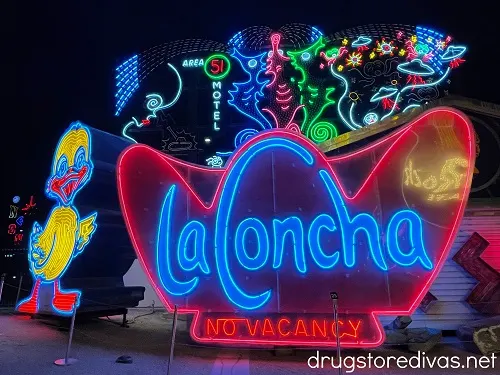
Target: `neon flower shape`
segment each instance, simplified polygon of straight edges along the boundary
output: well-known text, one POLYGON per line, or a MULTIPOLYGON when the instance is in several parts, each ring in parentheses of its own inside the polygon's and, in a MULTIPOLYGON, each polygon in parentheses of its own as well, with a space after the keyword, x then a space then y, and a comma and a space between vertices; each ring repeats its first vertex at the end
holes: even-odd
POLYGON ((435 48, 438 50, 444 50, 444 49, 446 46, 446 42, 442 40, 439 39, 435 41, 435 48))
POLYGON ((356 67, 361 65, 362 63, 362 55, 363 54, 354 52, 350 54, 346 60, 346 64, 347 66, 356 67))
POLYGON ((377 41, 376 42, 377 45, 375 51, 379 53, 380 56, 384 55, 388 55, 393 56, 393 50, 397 48, 393 45, 394 41, 387 42, 386 43, 385 38, 382 38, 381 42, 377 41))
POLYGON ((334 347, 338 336, 343 347, 376 347, 384 342, 385 337, 379 316, 411 315, 417 308, 444 265, 458 232, 470 190, 474 166, 475 148, 472 124, 460 113, 449 108, 435 108, 381 139, 348 154, 328 158, 316 145, 304 137, 282 129, 273 129, 256 135, 237 149, 222 168, 201 167, 189 164, 144 145, 132 145, 121 154, 117 167, 119 196, 127 229, 139 260, 157 294, 170 312, 177 306, 178 313, 195 315, 190 330, 191 338, 200 343, 334 347), (440 132, 451 123, 458 142, 450 152, 466 161, 456 200, 429 201, 426 194, 413 194, 406 204, 402 185, 405 175, 404 161, 410 157, 429 165, 442 165, 446 156, 441 151, 440 132), (331 303, 329 297, 332 284, 338 289, 342 303, 339 317, 350 330, 332 335, 331 303))
POLYGON ((93 164, 91 160, 91 142, 90 133, 87 128, 78 123, 73 123, 60 139, 55 151, 50 175, 47 181, 46 190, 47 197, 56 201, 43 227, 36 221, 30 235, 28 259, 34 283, 30 296, 18 304, 17 311, 34 314, 38 312, 39 306, 39 292, 41 287, 48 284, 53 291, 51 305, 56 314, 69 315, 79 306, 81 292, 77 290, 63 290, 59 282, 71 263, 86 247, 96 229, 96 212, 82 219, 73 203, 76 195, 90 180, 93 168, 93 164))

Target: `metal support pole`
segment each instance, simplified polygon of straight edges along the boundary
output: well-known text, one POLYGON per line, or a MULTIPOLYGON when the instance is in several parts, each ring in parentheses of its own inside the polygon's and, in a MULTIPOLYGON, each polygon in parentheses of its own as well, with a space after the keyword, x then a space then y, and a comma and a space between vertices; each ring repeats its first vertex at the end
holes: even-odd
POLYGON ((54 362, 56 365, 63 366, 74 364, 77 360, 69 357, 70 353, 73 335, 74 330, 74 326, 76 314, 76 310, 77 310, 76 306, 73 306, 73 312, 71 320, 69 335, 68 346, 67 344, 66 354, 64 359, 58 359, 54 362))
POLYGON ((174 305, 174 312, 172 329, 171 344, 170 353, 167 371, 167 375, 170 375, 170 372, 171 364, 173 360, 174 349, 176 332, 177 322, 177 305, 174 305))
POLYGON ((124 314, 123 312, 122 318, 122 322, 121 327, 127 327, 127 328, 129 327, 127 323, 127 312, 125 312, 124 314))
POLYGON ((0 303, 2 299, 2 293, 5 279, 5 275, 7 274, 2 274, 0 280, 0 303))
POLYGON ((335 327, 336 333, 336 340, 337 358, 339 362, 338 371, 339 369, 339 375, 342 375, 342 368, 341 351, 340 340, 339 327, 338 306, 338 294, 335 292, 331 292, 330 294, 333 304, 333 312, 335 324, 336 328, 335 327))
POLYGON ((18 303, 20 295, 21 288, 23 279, 23 275, 21 274, 18 287, 16 299, 15 304, 14 306, 16 307, 18 303))

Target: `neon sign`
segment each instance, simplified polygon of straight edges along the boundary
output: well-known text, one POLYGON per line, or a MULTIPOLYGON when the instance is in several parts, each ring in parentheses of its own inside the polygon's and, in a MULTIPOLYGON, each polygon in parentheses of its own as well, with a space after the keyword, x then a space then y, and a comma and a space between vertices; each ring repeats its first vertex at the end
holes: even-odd
MULTIPOLYGON (((91 139, 89 130, 79 123, 73 123, 60 139, 55 151, 51 172, 46 185, 46 196, 57 201, 49 214, 44 227, 35 221, 29 237, 28 259, 34 282, 33 288, 29 297, 19 303, 16 307, 17 311, 28 313, 37 313, 39 309, 39 299, 40 289, 47 284, 52 290, 52 296, 51 307, 56 314, 68 315, 79 306, 81 292, 77 290, 62 290, 61 285, 61 279, 74 258, 80 254, 88 244, 96 229, 96 222, 97 213, 93 213, 82 219, 73 203, 75 196, 89 181, 92 175, 93 165, 91 158, 91 139)), ((31 208, 36 205, 31 196, 30 203, 26 206, 31 208)))
POLYGON ((18 206, 12 205, 10 205, 9 218, 16 218, 17 216, 18 210, 18 206))
POLYGON ((172 64, 168 63, 168 67, 175 73, 177 78, 178 84, 177 90, 175 95, 170 102, 165 104, 163 98, 160 94, 154 93, 146 95, 145 106, 150 113, 143 119, 139 121, 136 117, 132 117, 132 120, 125 124, 122 130, 122 135, 126 138, 136 143, 138 142, 134 138, 127 134, 130 127, 134 127, 141 128, 144 126, 148 126, 151 124, 151 120, 157 118, 157 112, 165 110, 171 107, 177 103, 182 92, 183 86, 182 80, 180 75, 178 71, 172 64))
MULTIPOLYGON (((202 327, 204 335, 215 340, 220 339, 229 339, 240 336, 247 337, 251 337, 254 339, 271 340, 288 339, 300 340, 307 337, 335 340, 337 335, 334 319, 319 318, 315 319, 286 316, 276 319, 264 318, 260 319, 242 318, 207 318, 204 327, 202 327)), ((362 320, 358 319, 351 319, 347 320, 339 320, 339 336, 344 342, 350 340, 355 343, 360 338, 362 330, 362 320)))
POLYGON ((220 128, 218 124, 220 120, 220 106, 222 94, 221 95, 222 88, 220 80, 219 82, 212 82, 212 86, 213 92, 212 94, 214 110, 213 113, 213 129, 216 131, 220 130, 220 128))
POLYGON ((183 60, 182 65, 183 67, 188 68, 196 67, 200 67, 204 66, 204 61, 205 60, 196 58, 197 59, 187 59, 183 60))
POLYGON ((415 168, 413 159, 409 160, 404 170, 404 185, 409 186, 415 189, 427 192, 426 199, 430 201, 444 201, 452 199, 456 200, 460 199, 460 195, 459 191, 462 185, 465 181, 465 173, 468 167, 468 163, 467 159, 459 157, 446 159, 443 164, 439 174, 437 175, 425 170, 415 168))
POLYGON ((126 223, 139 259, 159 296, 170 310, 175 303, 181 313, 195 313, 190 335, 199 342, 289 345, 335 346, 335 338, 328 326, 331 322, 331 303, 329 292, 334 288, 341 292, 340 317, 348 334, 340 335, 341 345, 352 347, 373 347, 383 343, 384 335, 377 315, 410 315, 416 309, 443 265, 458 229, 472 180, 475 151, 471 125, 461 113, 444 107, 427 111, 417 119, 377 142, 349 154, 328 158, 306 138, 287 130, 274 130, 257 134, 241 145, 230 157, 223 168, 208 168, 188 164, 143 145, 130 146, 120 157, 118 167, 119 193, 126 223), (426 155, 431 166, 440 160, 440 129, 452 122, 457 143, 453 148, 455 155, 468 161, 458 200, 443 201, 439 207, 426 200, 414 208, 407 204, 401 186, 405 172, 401 167, 410 155, 416 160, 426 155), (325 320, 327 334, 312 333, 312 326, 325 320), (147 228, 158 227, 155 236, 147 228), (414 149, 417 141, 426 148, 414 149), (150 207, 146 214, 142 207, 150 207))
POLYGON ((216 168, 218 168, 223 166, 223 160, 220 156, 216 155, 214 156, 212 156, 206 160, 207 165, 216 168))
POLYGON ((227 56, 221 54, 213 55, 206 59, 204 66, 204 70, 206 74, 210 79, 215 80, 220 80, 224 78, 229 74, 231 67, 231 63, 227 56))
MULTIPOLYGON (((326 170, 318 172, 330 199, 324 203, 333 206, 334 215, 322 213, 314 217, 307 229, 299 217, 295 216, 272 220, 272 234, 261 219, 249 216, 237 224, 232 247, 225 238, 232 237, 228 230, 230 220, 234 214, 234 199, 239 186, 240 177, 245 175, 243 170, 236 163, 223 186, 215 221, 215 229, 211 231, 199 221, 191 220, 181 228, 176 250, 168 241, 173 227, 177 185, 172 185, 166 196, 161 213, 158 236, 158 274, 164 288, 170 293, 178 296, 192 294, 199 282, 199 277, 194 277, 189 282, 177 281, 172 272, 172 265, 176 257, 183 271, 200 270, 205 276, 215 273, 227 298, 237 309, 254 310, 265 306, 273 296, 272 290, 260 291, 252 296, 236 282, 233 270, 257 271, 272 263, 272 268, 279 271, 283 268, 284 256, 287 251, 295 264, 295 271, 304 275, 308 274, 307 259, 311 259, 312 266, 319 270, 332 270, 340 267, 351 268, 356 266, 361 247, 356 241, 356 231, 365 232, 369 246, 368 256, 377 268, 383 271, 388 271, 386 256, 396 265, 402 267, 419 265, 428 270, 434 269, 423 241, 423 226, 420 216, 409 209, 397 211, 390 218, 386 228, 380 228, 372 215, 362 212, 353 217, 349 213, 340 192, 326 170), (405 221, 409 226, 408 233, 410 245, 413 250, 409 253, 401 250, 397 232, 405 221), (206 234, 213 232, 214 236, 216 270, 211 269, 208 262, 206 234), (342 246, 330 255, 322 244, 330 233, 342 240, 342 246), (386 232, 386 254, 384 254, 380 240, 382 229, 386 232), (248 239, 252 234, 255 245, 249 256, 248 239), (286 241, 289 233, 292 238, 293 247, 286 241), (234 254, 229 254, 229 248, 234 248, 234 254), (237 262, 229 263, 234 256, 237 262)), ((306 150, 285 139, 271 139, 262 141, 249 150, 248 159, 242 158, 237 161, 244 166, 260 153, 270 148, 287 148, 306 158, 310 157, 306 150)))

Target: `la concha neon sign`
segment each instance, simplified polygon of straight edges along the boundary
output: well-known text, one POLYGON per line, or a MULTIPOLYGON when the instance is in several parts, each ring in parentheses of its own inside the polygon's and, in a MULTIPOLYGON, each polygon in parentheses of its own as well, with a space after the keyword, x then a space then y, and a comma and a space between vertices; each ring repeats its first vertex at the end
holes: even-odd
POLYGON ((143 145, 133 145, 120 155, 118 171, 119 194, 126 223, 139 259, 153 286, 169 310, 177 304, 179 313, 194 314, 191 335, 195 341, 208 343, 258 345, 335 346, 337 334, 343 347, 376 347, 384 341, 384 332, 378 319, 379 315, 409 315, 415 310, 443 265, 456 235, 470 189, 475 153, 472 126, 462 113, 448 108, 437 108, 427 112, 412 122, 374 143, 349 154, 327 158, 308 138, 290 131, 277 129, 259 133, 238 148, 224 168, 214 169, 188 164, 143 145), (428 201, 428 191, 406 188, 408 159, 423 165, 441 165, 451 158, 460 158, 468 162, 462 165, 460 186, 453 186, 460 199, 428 201), (339 292, 340 319, 338 333, 332 318, 331 291, 339 292), (451 143, 441 138, 442 128, 451 124, 457 142, 451 143))

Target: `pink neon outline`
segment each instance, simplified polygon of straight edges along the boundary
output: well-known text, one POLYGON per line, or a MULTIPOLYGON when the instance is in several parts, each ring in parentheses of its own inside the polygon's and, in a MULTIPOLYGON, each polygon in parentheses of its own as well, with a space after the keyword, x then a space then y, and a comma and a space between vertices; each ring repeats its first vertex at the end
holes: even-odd
MULTIPOLYGON (((465 209, 466 199, 469 195, 472 179, 472 170, 475 160, 475 142, 471 132, 472 126, 468 118, 458 110, 445 107, 436 107, 421 115, 403 127, 362 149, 340 156, 328 158, 323 153, 318 153, 328 165, 333 178, 345 199, 352 200, 361 193, 381 163, 400 139, 424 119, 431 115, 439 113, 451 113, 462 120, 461 125, 455 122, 455 126, 465 126, 468 132, 469 146, 467 180, 464 186, 459 208, 459 213, 456 217, 451 230, 447 234, 448 239, 432 273, 418 295, 414 298, 408 309, 396 311, 392 310, 375 310, 367 314, 374 322, 379 334, 379 340, 374 342, 364 341, 359 342, 352 346, 348 343, 342 343, 342 347, 376 347, 385 341, 385 333, 377 316, 382 315, 410 315, 414 312, 436 278, 451 248, 451 242, 455 240, 459 224, 463 217, 465 209), (357 192, 351 198, 347 195, 332 166, 333 162, 360 155, 394 138, 396 138, 384 153, 357 192)), ((225 168, 217 169, 202 167, 168 157, 147 146, 138 144, 129 147, 118 157, 117 180, 120 204, 130 237, 140 261, 142 267, 155 291, 169 311, 173 310, 166 298, 157 286, 144 261, 142 254, 142 249, 138 247, 137 241, 130 229, 131 224, 127 210, 124 203, 123 187, 120 178, 121 164, 128 152, 140 148, 144 148, 153 152, 152 154, 168 162, 204 172, 221 174, 212 202, 207 206, 175 168, 171 168, 185 184, 185 186, 205 209, 210 209, 218 200, 225 172, 233 167, 235 160, 253 144, 263 138, 275 135, 282 136, 301 143, 308 143, 312 148, 316 147, 310 140, 290 131, 274 129, 261 132, 234 152, 228 160, 225 168)), ((336 343, 329 341, 288 341, 284 339, 278 341, 238 339, 219 339, 201 338, 196 335, 194 331, 201 313, 200 309, 179 309, 178 313, 194 313, 194 319, 190 331, 191 337, 199 342, 245 344, 260 345, 281 345, 320 346, 333 347, 336 343)))
POLYGON ((266 61, 268 65, 266 68, 266 70, 265 74, 272 74, 273 78, 270 83, 266 85, 266 87, 270 87, 271 86, 275 83, 277 74, 278 72, 278 67, 281 71, 282 69, 281 65, 277 65, 275 69, 277 71, 272 71, 271 68, 272 64, 272 60, 271 60, 275 53, 284 61, 288 61, 291 59, 287 57, 280 53, 279 49, 279 45, 281 38, 281 34, 277 33, 273 33, 270 38, 272 46, 272 53, 273 53, 272 57, 267 57, 266 61))
MULTIPOLYGON (((210 343, 221 342, 231 342, 255 344, 262 345, 262 340, 254 339, 248 339, 238 340, 227 338, 211 338, 197 338, 195 339, 200 339, 200 342, 206 342, 210 343)), ((268 340, 264 343, 267 344, 284 345, 283 342, 285 342, 285 345, 304 345, 299 341, 291 340, 286 338, 288 335, 282 337, 279 341, 275 340, 268 340)), ((355 348, 363 343, 359 340, 355 341, 341 341, 342 347, 346 347, 355 348)), ((213 318, 216 320, 231 320, 235 322, 247 321, 251 318, 224 318, 213 318)), ((314 344, 325 345, 325 343, 329 343, 330 345, 336 341, 326 341, 322 342, 318 341, 319 342, 309 342, 309 345, 313 346, 314 344)), ((355 329, 351 320, 348 321, 352 328, 357 332, 361 323, 361 321, 366 322, 360 318, 357 325, 355 329)), ((198 315, 196 315, 192 325, 196 326, 198 315)), ((291 323, 290 319, 285 315, 277 321, 283 319, 287 319, 291 323)), ((353 337, 353 335, 342 333, 340 340, 344 335, 353 337)), ((262 322, 266 319, 270 319, 267 317, 261 318, 259 318, 262 322)), ((301 317, 296 320, 305 320, 305 317, 301 317)), ((338 324, 343 324, 341 320, 338 324)))
POLYGON ((288 103, 292 98, 292 96, 287 97, 289 98, 282 99, 276 98, 276 100, 275 98, 276 102, 281 103, 288 103))
POLYGON ((284 95, 288 94, 291 90, 291 88, 288 89, 288 90, 284 92, 280 92, 279 90, 276 90, 277 95, 284 95))
MULTIPOLYGON (((274 72, 272 69, 273 65, 273 59, 280 59, 283 61, 289 61, 291 58, 284 56, 281 52, 280 54, 279 46, 281 39, 281 34, 277 33, 274 33, 269 37, 272 45, 272 55, 266 59, 267 65, 265 74, 271 74, 273 77, 271 81, 265 86, 268 88, 274 85, 278 77, 278 73, 283 69, 281 64, 277 64, 274 72)), ((293 99, 293 95, 291 95, 287 98, 283 99, 278 97, 281 96, 286 95, 291 92, 291 88, 289 88, 283 92, 279 90, 287 88, 287 83, 281 84, 278 83, 274 99, 282 111, 287 111, 290 106, 279 105, 282 103, 288 103, 293 99)), ((299 105, 297 109, 292 114, 291 118, 288 123, 283 126, 278 119, 279 114, 275 114, 271 108, 265 108, 261 110, 270 114, 274 120, 276 128, 286 128, 290 123, 294 121, 294 118, 297 112, 303 105, 299 105)))
MULTIPOLYGON (((293 121, 298 110, 302 108, 305 105, 299 105, 299 106, 295 108, 294 112, 291 117, 291 119, 288 124, 286 124, 284 128, 287 129, 293 121)), ((262 111, 269 113, 273 118, 275 122, 276 126, 280 125, 276 116, 271 110, 267 108, 263 108, 262 111)), ((288 107, 287 105, 286 110, 288 110, 289 106, 288 107)), ((299 130, 300 132, 300 127, 299 130)))

